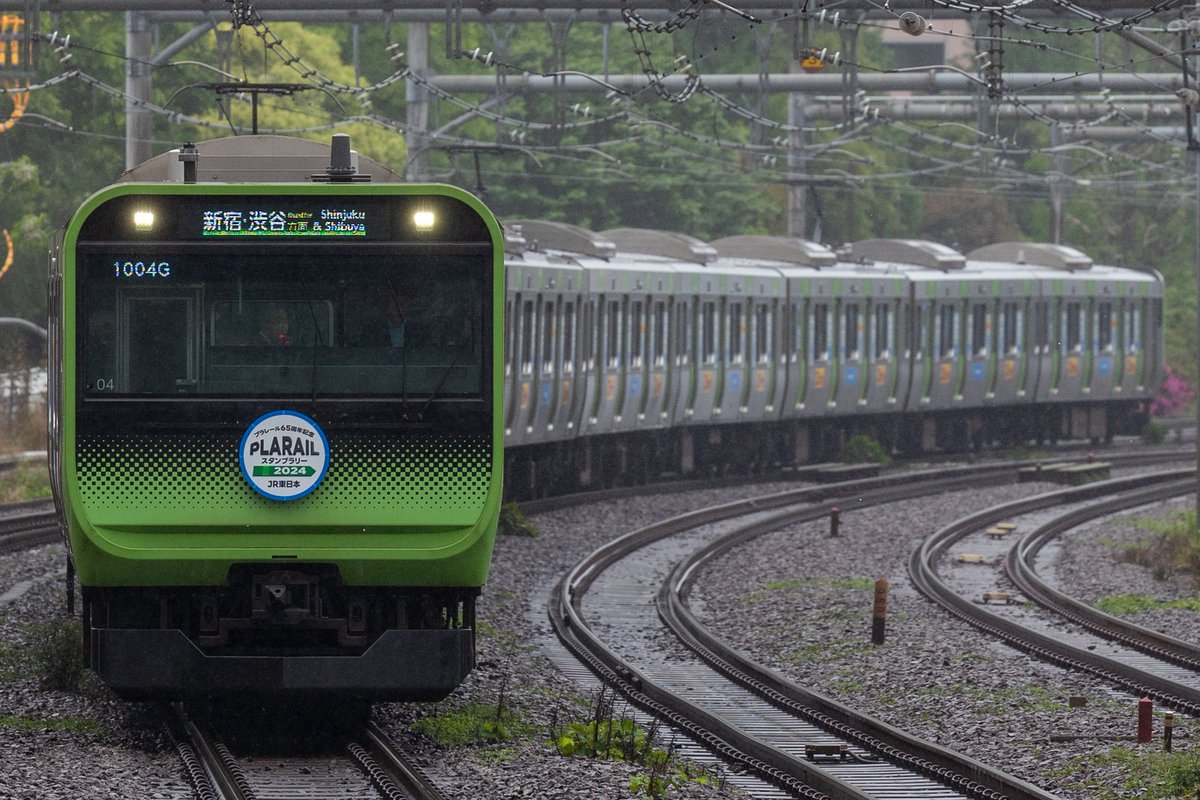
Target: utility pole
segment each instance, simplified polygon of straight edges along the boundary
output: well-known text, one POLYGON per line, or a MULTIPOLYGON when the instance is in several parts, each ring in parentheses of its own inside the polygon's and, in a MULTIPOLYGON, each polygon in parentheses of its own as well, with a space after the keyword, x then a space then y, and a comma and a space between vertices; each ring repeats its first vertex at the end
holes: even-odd
MULTIPOLYGON (((420 182, 428 179, 428 132, 429 104, 428 91, 425 86, 415 81, 406 81, 407 134, 406 139, 408 154, 407 167, 405 171, 406 179, 411 182, 420 182)), ((424 80, 429 75, 429 23, 409 23, 407 33, 407 62, 413 75, 424 80)))
POLYGON ((151 69, 150 65, 151 33, 148 17, 144 12, 126 11, 126 38, 125 91, 127 98, 125 102, 126 122, 126 149, 125 168, 129 169, 151 157, 152 118, 146 104, 151 100, 151 69))

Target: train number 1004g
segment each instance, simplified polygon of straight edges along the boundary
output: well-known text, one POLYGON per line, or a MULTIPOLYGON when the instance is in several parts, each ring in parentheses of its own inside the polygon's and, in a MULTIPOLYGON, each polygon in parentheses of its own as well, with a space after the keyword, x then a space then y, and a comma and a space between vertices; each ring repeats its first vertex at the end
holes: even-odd
POLYGON ((139 261, 114 261, 115 278, 142 277, 169 277, 171 273, 171 264, 166 261, 153 261, 149 262, 139 261))

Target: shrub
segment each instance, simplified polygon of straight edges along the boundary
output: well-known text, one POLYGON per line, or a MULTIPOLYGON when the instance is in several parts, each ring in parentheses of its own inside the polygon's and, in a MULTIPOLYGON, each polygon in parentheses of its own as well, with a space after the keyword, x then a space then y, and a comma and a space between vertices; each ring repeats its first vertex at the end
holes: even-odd
POLYGON ((857 434, 848 441, 843 448, 839 459, 848 463, 876 463, 886 465, 891 462, 891 457, 877 440, 867 434, 857 434))
POLYGON ((537 527, 530 522, 518 508, 516 502, 514 501, 501 505, 498 527, 499 533, 506 535, 536 537, 540 532, 537 527))
POLYGON ((1161 423, 1154 420, 1149 420, 1144 426, 1141 433, 1142 441, 1147 444, 1154 445, 1160 444, 1165 441, 1167 434, 1167 428, 1161 423))
POLYGON ((1164 378, 1156 398, 1150 403, 1149 411, 1152 416, 1170 416, 1179 414, 1189 408, 1196 396, 1195 389, 1175 370, 1167 364, 1164 371, 1164 378))
POLYGON ((74 619, 61 619, 29 626, 28 653, 39 687, 45 690, 78 693, 82 687, 86 672, 83 659, 81 622, 74 619))

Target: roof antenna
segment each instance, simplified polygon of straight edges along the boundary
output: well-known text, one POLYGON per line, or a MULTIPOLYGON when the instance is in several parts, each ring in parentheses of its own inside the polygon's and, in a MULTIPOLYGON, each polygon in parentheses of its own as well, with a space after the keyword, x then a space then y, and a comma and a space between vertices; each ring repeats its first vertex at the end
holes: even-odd
POLYGON ((352 182, 369 182, 372 177, 368 174, 361 174, 357 172, 352 160, 352 155, 350 147, 350 136, 346 134, 333 134, 331 140, 330 164, 324 174, 311 174, 311 180, 315 182, 331 182, 335 183, 352 182))

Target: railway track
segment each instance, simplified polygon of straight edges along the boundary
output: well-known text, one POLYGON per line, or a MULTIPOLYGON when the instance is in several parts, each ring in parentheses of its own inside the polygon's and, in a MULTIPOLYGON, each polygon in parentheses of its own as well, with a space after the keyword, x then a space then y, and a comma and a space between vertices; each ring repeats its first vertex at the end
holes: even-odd
POLYGON ((397 747, 377 725, 368 723, 352 734, 319 743, 315 754, 302 756, 273 754, 239 758, 215 731, 215 725, 196 721, 178 706, 178 727, 170 732, 199 800, 392 800, 446 800, 444 796, 412 758, 397 747))
POLYGON ((60 534, 53 503, 49 500, 36 500, 0 506, 0 552, 12 552, 37 546, 59 540, 60 534))
POLYGON ((614 684, 635 703, 797 796, 840 798, 920 797, 937 798, 1050 798, 1049 794, 984 766, 855 715, 849 708, 833 709, 798 690, 786 697, 749 676, 733 677, 728 669, 713 669, 712 663, 730 657, 691 640, 690 647, 711 652, 706 659, 685 656, 676 647, 663 654, 660 632, 654 630, 654 608, 678 626, 678 607, 672 609, 670 595, 680 589, 691 569, 685 564, 673 567, 689 554, 728 536, 752 537, 794 522, 827 514, 832 503, 858 507, 959 487, 990 484, 1009 474, 1009 468, 986 467, 866 480, 784 493, 706 509, 636 531, 593 553, 566 576, 553 596, 551 617, 560 638, 606 680, 614 684), (649 571, 659 576, 654 586, 639 577, 649 571), (588 619, 603 620, 603 635, 589 624, 588 619))
POLYGON ((910 559, 909 571, 917 588, 950 612, 1015 647, 1055 663, 1092 674, 1118 686, 1197 717, 1200 713, 1200 647, 1104 614, 1053 589, 1036 572, 1036 555, 1053 537, 1086 521, 1195 491, 1196 472, 1190 469, 1150 476, 1116 479, 991 508, 954 522, 934 534, 910 559), (969 567, 950 563, 948 549, 957 545, 984 552, 980 539, 1000 520, 1014 520, 1029 531, 1001 554, 979 553, 991 563, 1002 566, 1020 595, 1007 597, 999 604, 984 604, 973 583, 960 577, 969 567), (1023 610, 1023 597, 1054 613, 1053 620, 1039 621, 1023 610), (1050 513, 1067 505, 1084 504, 1058 513, 1050 513))

